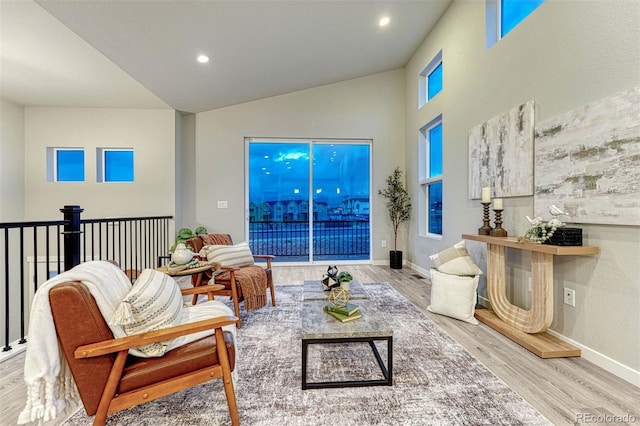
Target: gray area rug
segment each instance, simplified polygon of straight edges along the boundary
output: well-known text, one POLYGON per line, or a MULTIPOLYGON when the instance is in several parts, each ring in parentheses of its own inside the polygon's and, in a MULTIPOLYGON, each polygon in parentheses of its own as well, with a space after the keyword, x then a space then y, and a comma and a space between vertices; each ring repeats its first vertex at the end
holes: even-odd
MULTIPOLYGON (((394 328, 394 386, 301 390, 301 362, 300 317, 302 286, 276 286, 278 307, 269 306, 243 315, 243 326, 238 333, 239 359, 237 363, 238 379, 235 385, 241 425, 358 425, 547 425, 551 423, 388 284, 365 284, 366 291, 371 295, 394 328)), ((217 380, 149 403, 110 415, 106 425, 229 425, 230 421, 221 381, 217 380)), ((347 344, 313 345, 309 347, 309 381, 382 377, 367 344, 347 344)), ((91 424, 92 420, 81 409, 64 424, 71 426, 91 424)), ((382 356, 386 361, 386 343, 378 344, 382 356)))

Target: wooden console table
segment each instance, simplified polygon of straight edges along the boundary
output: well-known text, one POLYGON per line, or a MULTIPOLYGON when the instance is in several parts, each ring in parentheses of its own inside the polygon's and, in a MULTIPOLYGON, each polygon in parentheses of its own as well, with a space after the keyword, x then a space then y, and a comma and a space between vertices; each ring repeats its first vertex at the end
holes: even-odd
POLYGON ((561 246, 520 242, 515 238, 503 238, 471 234, 462 234, 464 239, 487 243, 487 294, 493 310, 483 309, 476 310, 476 318, 542 358, 581 356, 581 350, 545 332, 553 321, 553 256, 566 255, 595 255, 599 253, 599 248, 590 246, 561 246), (506 296, 506 247, 531 252, 531 272, 532 290, 531 309, 525 310, 510 303, 506 296))

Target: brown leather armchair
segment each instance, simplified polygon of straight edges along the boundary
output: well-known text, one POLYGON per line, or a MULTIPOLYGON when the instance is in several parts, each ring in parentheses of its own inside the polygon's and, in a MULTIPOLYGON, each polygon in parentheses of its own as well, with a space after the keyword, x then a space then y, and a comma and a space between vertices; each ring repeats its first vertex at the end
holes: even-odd
MULTIPOLYGON (((218 317, 142 334, 115 339, 89 290, 83 283, 75 281, 57 285, 49 291, 49 298, 59 344, 69 365, 87 414, 91 416, 95 414, 94 425, 104 425, 108 414, 153 400, 216 378, 222 377, 232 424, 240 425, 231 373, 235 365, 235 349, 232 335, 220 327, 237 323, 237 317, 218 317), (170 351, 160 358, 138 358, 128 354, 128 349, 158 341, 162 341, 206 330, 215 330, 215 334, 195 341, 170 351)), ((187 294, 206 293, 212 298, 211 289, 206 286, 188 290, 187 294)))
MULTIPOLYGON (((240 319, 239 303, 244 300, 241 287, 238 281, 244 273, 248 273, 248 268, 254 267, 244 267, 236 268, 223 265, 221 268, 224 272, 215 276, 215 284, 223 285, 224 289, 213 293, 219 295, 230 297, 233 302, 235 315, 240 319)), ((186 244, 195 252, 198 254, 205 245, 233 245, 232 237, 228 234, 202 234, 187 240, 186 244)), ((252 255, 256 261, 265 261, 267 266, 263 268, 267 278, 267 286, 270 292, 272 306, 276 305, 275 291, 272 276, 272 272, 271 261, 276 257, 271 255, 252 255)), ((200 285, 206 285, 214 274, 210 271, 206 271, 202 277, 192 276, 192 283, 195 287, 199 281, 200 285)), ((242 327, 239 319, 237 324, 238 328, 242 327)))

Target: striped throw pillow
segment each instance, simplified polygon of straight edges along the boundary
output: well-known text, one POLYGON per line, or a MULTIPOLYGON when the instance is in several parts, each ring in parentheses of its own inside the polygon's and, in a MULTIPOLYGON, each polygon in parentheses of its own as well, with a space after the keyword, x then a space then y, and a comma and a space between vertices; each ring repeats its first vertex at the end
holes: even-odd
POLYGON ((469 254, 466 248, 465 241, 462 240, 451 247, 431 256, 430 257, 438 271, 443 273, 464 276, 474 276, 483 274, 483 271, 478 267, 469 254))
POLYGON ((223 266, 240 267, 254 264, 254 259, 247 242, 243 242, 235 245, 209 245, 202 248, 201 255, 205 254, 208 261, 211 261, 219 263, 223 266))
MULTIPOLYGON (((126 335, 132 335, 180 325, 182 320, 182 313, 183 301, 179 286, 173 278, 163 273, 151 269, 147 269, 142 272, 129 292, 118 307, 109 323, 113 325, 121 325, 126 335)), ((170 340, 168 341, 158 342, 132 349, 131 354, 142 357, 158 357, 164 355, 170 340)))

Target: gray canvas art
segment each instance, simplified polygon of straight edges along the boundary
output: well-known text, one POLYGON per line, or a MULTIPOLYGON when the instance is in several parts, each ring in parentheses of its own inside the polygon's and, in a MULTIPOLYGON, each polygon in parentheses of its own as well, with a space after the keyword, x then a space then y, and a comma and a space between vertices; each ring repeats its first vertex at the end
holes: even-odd
POLYGON ((533 163, 534 101, 530 101, 492 119, 471 129, 469 133, 469 199, 480 199, 483 186, 492 188, 493 197, 504 197, 525 196, 533 194, 533 163))
POLYGON ((559 206, 569 214, 563 220, 569 222, 626 225, 640 225, 640 86, 581 107, 539 124, 535 132, 535 189, 534 206, 536 215, 548 217, 548 208, 552 205, 559 206))

